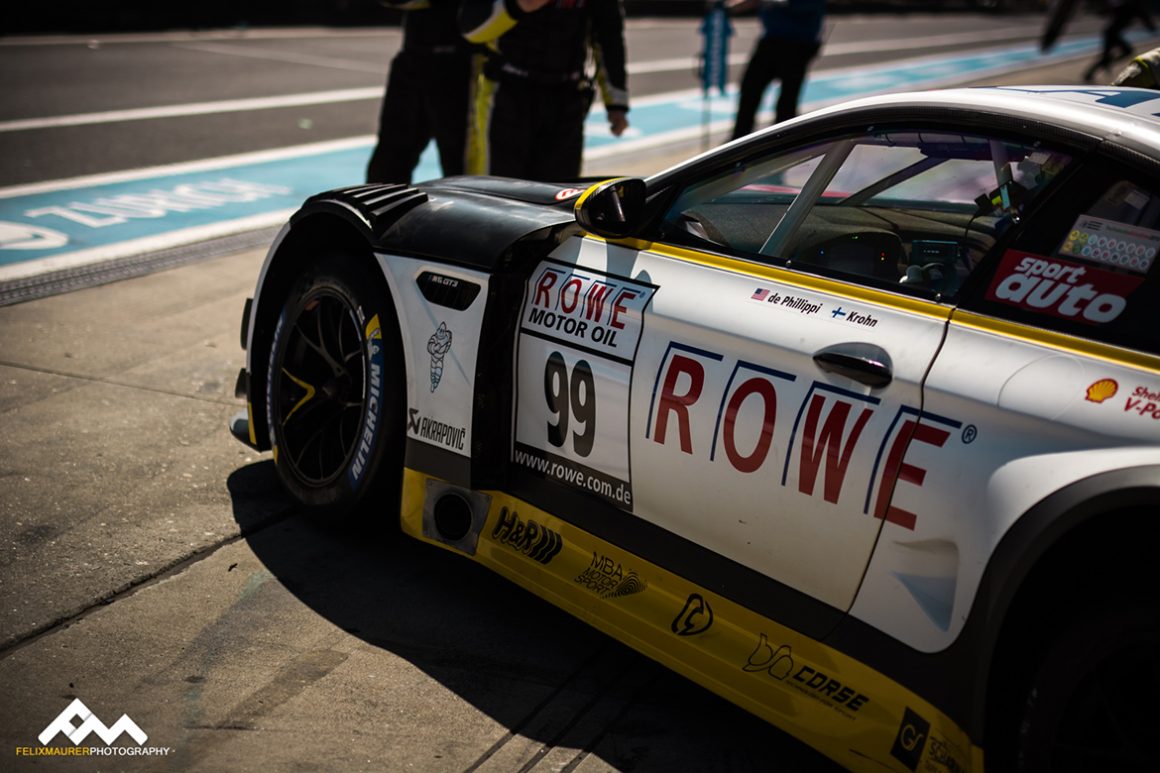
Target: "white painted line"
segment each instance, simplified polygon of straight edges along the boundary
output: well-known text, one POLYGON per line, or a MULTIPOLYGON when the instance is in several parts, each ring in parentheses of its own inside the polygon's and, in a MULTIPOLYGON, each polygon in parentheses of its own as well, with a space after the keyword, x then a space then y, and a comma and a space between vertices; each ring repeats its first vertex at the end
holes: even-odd
POLYGON ((178 43, 173 47, 209 53, 313 66, 350 71, 381 74, 385 77, 388 62, 373 63, 351 60, 264 49, 240 48, 236 45, 208 43, 178 43))
MULTIPOLYGON (((129 181, 182 173, 212 170, 247 164, 286 159, 330 151, 372 146, 376 139, 372 134, 349 138, 154 167, 27 184, 0 189, 0 198, 129 181)), ((594 158, 604 158, 621 153, 666 143, 676 137, 667 133, 656 137, 617 143, 585 152, 594 158)), ((698 87, 641 97, 632 101, 638 106, 700 98, 703 93, 698 87)), ((379 96, 381 90, 377 88, 353 89, 337 92, 319 92, 272 99, 303 99, 302 104, 310 104, 309 99, 324 99, 327 95, 345 95, 349 98, 363 98, 372 93, 379 96)), ((864 66, 811 70, 811 77, 831 77, 858 73, 865 70, 864 66)), ((928 56, 892 63, 898 67, 914 67, 936 62, 945 57, 928 56)), ((939 81, 941 86, 977 79, 980 72, 973 71, 939 81)), ((602 114, 601 106, 595 105, 589 120, 602 114)), ((1091 55, 1083 52, 1067 59, 1091 55)), ((1047 58, 1043 64, 1062 60, 1047 58)), ((995 69, 1010 69, 1009 64, 995 69)), ((821 107, 823 103, 816 103, 811 108, 821 107)), ((340 101, 337 96, 332 101, 340 101)))
POLYGON ((168 175, 207 171, 336 151, 372 146, 376 140, 372 134, 338 140, 315 143, 167 165, 34 183, 4 188, 0 188, 0 199, 18 196, 161 177, 168 175))
MULTIPOLYGON (((686 70, 694 73, 700 54, 693 54, 687 57, 679 58, 671 58, 641 62, 629 62, 626 66, 628 74, 648 74, 686 70)), ((729 66, 747 63, 749 57, 749 53, 735 53, 726 58, 729 66)))
POLYGON ((8 132, 94 124, 258 110, 377 99, 382 97, 384 87, 365 87, 331 91, 306 93, 278 96, 204 102, 175 105, 13 120, 0 122, 0 132, 8 132))
MULTIPOLYGON (((313 92, 279 96, 216 101, 46 117, 0 121, 0 132, 8 132, 129 121, 179 117, 369 100, 381 98, 384 87, 376 86, 320 92, 313 92)), ((835 55, 865 52, 916 49, 942 45, 1026 38, 1033 35, 1033 30, 998 30, 987 33, 970 33, 952 34, 916 39, 902 39, 825 45, 822 54, 835 55)), ((342 60, 266 51, 247 51, 234 47, 196 44, 181 47, 240 56, 336 67, 374 73, 385 72, 385 68, 342 60)), ((696 64, 696 57, 663 59, 628 64, 629 74, 642 74, 692 70, 696 64)), ((748 53, 735 53, 728 58, 729 65, 742 65, 748 60, 748 53)), ((663 100, 672 95, 654 95, 663 100)))
MULTIPOLYGON (((821 55, 840 55, 925 48, 976 43, 993 43, 997 41, 1018 40, 1038 41, 1042 34, 1042 27, 1025 27, 1016 29, 1007 29, 938 35, 923 37, 911 37, 899 39, 840 43, 825 43, 821 51, 821 55)), ((944 52, 944 56, 951 52, 944 52)))
MULTIPOLYGON (((701 125, 682 129, 672 130, 656 136, 618 142, 585 151, 584 157, 585 161, 606 159, 631 154, 636 154, 664 146, 687 142, 702 137, 706 131, 701 125)), ((733 125, 733 119, 715 120, 709 124, 708 131, 710 135, 731 130, 733 125)))
POLYGON ((146 44, 225 40, 231 41, 248 40, 285 40, 347 38, 369 38, 391 36, 401 37, 401 30, 397 27, 362 27, 355 29, 338 29, 326 27, 303 27, 299 28, 262 28, 140 33, 100 33, 89 35, 21 35, 0 37, 0 47, 32 46, 75 45, 98 46, 108 44, 146 44))
MULTIPOLYGON (((1011 29, 939 35, 917 38, 909 37, 900 39, 839 43, 826 43, 820 52, 824 56, 833 56, 875 52, 908 50, 975 43, 991 43, 1010 40, 1037 40, 1041 33, 1039 28, 1026 27, 1021 29, 1011 29)), ((646 74, 693 69, 700 54, 694 54, 687 57, 663 59, 627 64, 628 74, 646 74)), ((750 56, 749 52, 731 54, 726 61, 730 66, 745 64, 750 56)))
POLYGON ((129 257, 176 247, 228 235, 277 226, 285 222, 297 209, 291 208, 233 220, 184 229, 57 256, 22 262, 0 267, 0 283, 29 277, 45 273, 95 264, 118 258, 129 257))

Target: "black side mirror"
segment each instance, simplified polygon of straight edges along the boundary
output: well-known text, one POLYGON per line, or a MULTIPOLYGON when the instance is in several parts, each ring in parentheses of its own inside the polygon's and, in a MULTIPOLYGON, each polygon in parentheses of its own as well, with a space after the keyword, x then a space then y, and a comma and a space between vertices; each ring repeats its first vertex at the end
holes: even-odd
POLYGON ((577 201, 574 210, 577 223, 588 232, 607 238, 620 238, 633 235, 643 226, 646 198, 646 186, 644 180, 637 178, 616 178, 591 186, 577 201))

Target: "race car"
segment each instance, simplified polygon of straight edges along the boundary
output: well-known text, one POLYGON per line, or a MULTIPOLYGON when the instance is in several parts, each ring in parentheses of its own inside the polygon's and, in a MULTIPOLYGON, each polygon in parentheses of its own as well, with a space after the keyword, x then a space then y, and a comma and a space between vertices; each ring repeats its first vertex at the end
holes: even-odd
POLYGON ((1152 770, 1160 630, 1153 530, 1160 507, 1160 92, 1114 88, 1006 87, 885 95, 822 109, 710 151, 652 177, 554 184, 475 176, 334 190, 307 199, 271 247, 242 323, 247 362, 237 386, 247 405, 230 429, 254 449, 270 451, 288 492, 327 517, 362 514, 485 566, 795 736, 851 770, 1152 770))

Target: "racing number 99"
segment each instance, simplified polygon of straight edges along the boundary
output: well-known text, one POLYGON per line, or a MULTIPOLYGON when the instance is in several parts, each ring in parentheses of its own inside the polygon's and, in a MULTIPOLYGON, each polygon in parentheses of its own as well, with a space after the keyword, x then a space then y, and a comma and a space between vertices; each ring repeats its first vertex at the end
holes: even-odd
POLYGON ((578 456, 586 457, 591 453, 595 437, 596 415, 595 382, 590 364, 582 359, 577 362, 569 378, 567 364, 559 351, 554 351, 547 359, 544 377, 544 386, 548 409, 557 417, 554 424, 550 419, 547 424, 548 440, 554 447, 562 447, 567 439, 570 417, 584 427, 582 432, 573 432, 573 449, 578 456))

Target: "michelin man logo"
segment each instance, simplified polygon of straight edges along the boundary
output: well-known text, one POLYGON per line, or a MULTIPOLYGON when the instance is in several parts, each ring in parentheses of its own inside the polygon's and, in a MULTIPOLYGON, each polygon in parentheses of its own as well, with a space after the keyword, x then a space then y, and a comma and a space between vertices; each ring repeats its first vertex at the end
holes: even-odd
POLYGON ((441 322, 438 328, 428 341, 427 350, 431 357, 430 372, 431 393, 436 390, 441 380, 444 368, 444 357, 451 347, 452 343, 452 333, 446 326, 446 322, 441 322))
POLYGON ((80 699, 74 699, 71 704, 47 726, 38 737, 41 744, 46 745, 62 731, 76 746, 80 744, 94 731, 109 746, 124 733, 128 733, 139 746, 144 745, 148 737, 134 721, 124 714, 110 727, 106 727, 87 707, 80 699), (73 719, 81 719, 81 725, 73 725, 73 719))

